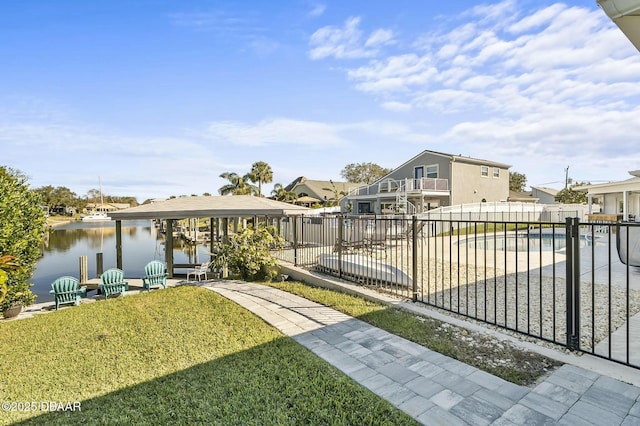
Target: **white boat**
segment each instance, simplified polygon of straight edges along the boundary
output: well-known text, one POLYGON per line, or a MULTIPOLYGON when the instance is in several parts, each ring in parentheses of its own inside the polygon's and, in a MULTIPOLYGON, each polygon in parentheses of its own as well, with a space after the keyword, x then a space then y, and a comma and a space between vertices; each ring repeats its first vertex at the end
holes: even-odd
POLYGON ((101 206, 102 212, 96 212, 82 217, 82 221, 109 221, 112 219, 104 211, 104 201, 102 192, 101 181, 99 177, 99 189, 101 202, 101 206))
POLYGON ((112 219, 105 213, 95 213, 93 214, 87 215, 82 217, 82 221, 109 221, 112 219))
POLYGON ((317 270, 323 272, 337 275, 340 271, 345 278, 366 284, 381 284, 407 286, 412 286, 412 280, 410 276, 400 269, 388 264, 366 256, 350 254, 343 255, 340 260, 338 254, 321 254, 318 259, 317 270))

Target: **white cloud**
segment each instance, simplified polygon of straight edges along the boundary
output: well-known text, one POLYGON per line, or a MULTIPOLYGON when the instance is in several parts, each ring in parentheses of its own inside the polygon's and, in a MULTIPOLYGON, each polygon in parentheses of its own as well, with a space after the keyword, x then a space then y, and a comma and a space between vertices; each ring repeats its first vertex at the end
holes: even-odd
POLYGON ((384 93, 385 97, 381 102, 383 109, 395 104, 410 105, 414 109, 424 108, 452 115, 466 111, 481 111, 508 114, 518 113, 525 114, 557 104, 575 107, 620 104, 639 95, 640 57, 620 32, 607 19, 601 11, 555 4, 526 16, 514 1, 506 1, 498 4, 475 7, 470 13, 474 20, 440 32, 419 36, 417 42, 403 45, 414 46, 414 51, 397 52, 389 56, 369 60, 357 67, 346 70, 346 74, 358 90, 374 94, 384 93))
POLYGON ((345 144, 345 140, 338 135, 334 126, 325 123, 308 121, 302 121, 283 118, 264 120, 255 124, 251 124, 235 121, 223 121, 210 123, 203 136, 214 141, 246 146, 291 145, 297 145, 316 146, 345 144))
POLYGON ((394 56, 385 61, 373 61, 367 66, 348 71, 348 77, 352 80, 358 82, 356 87, 365 92, 377 92, 400 91, 407 90, 410 86, 427 84, 430 78, 436 75, 438 71, 434 66, 430 58, 413 54, 394 56))
POLYGON ((371 34, 367 39, 364 45, 368 48, 373 47, 381 46, 389 44, 393 41, 393 32, 389 30, 383 29, 378 29, 371 34))
POLYGON ((429 135, 407 138, 411 130, 402 131, 399 140, 431 141, 431 149, 456 147, 468 155, 507 160, 534 162, 538 168, 533 174, 540 176, 570 164, 583 161, 572 169, 590 178, 614 178, 612 164, 627 164, 621 170, 636 168, 628 165, 640 162, 640 153, 634 145, 640 127, 638 101, 640 97, 640 54, 598 8, 572 7, 559 3, 528 13, 516 1, 504 1, 496 4, 473 7, 458 24, 417 36, 413 42, 394 40, 394 52, 374 59, 363 56, 360 63, 344 71, 357 90, 373 95, 382 108, 390 111, 417 113, 421 110, 428 111, 434 126, 429 135))
POLYGON ((338 59, 344 59, 367 58, 376 56, 379 52, 379 48, 393 42, 393 34, 390 30, 382 29, 378 29, 374 31, 363 41, 363 32, 359 29, 360 19, 359 17, 348 18, 343 27, 330 26, 326 26, 315 31, 312 35, 309 43, 312 47, 309 52, 309 57, 314 60, 330 57, 334 57, 338 59))
POLYGON ((566 8, 566 6, 562 4, 555 4, 538 11, 529 16, 527 16, 511 25, 507 29, 514 34, 518 34, 533 30, 546 25, 554 19, 560 12, 566 8))
POLYGON ((381 106, 385 109, 392 111, 404 112, 409 111, 413 108, 411 104, 393 101, 388 101, 390 102, 383 102, 381 106))
POLYGON ((324 4, 315 4, 309 13, 309 16, 313 17, 317 17, 323 15, 326 9, 326 5, 324 4))

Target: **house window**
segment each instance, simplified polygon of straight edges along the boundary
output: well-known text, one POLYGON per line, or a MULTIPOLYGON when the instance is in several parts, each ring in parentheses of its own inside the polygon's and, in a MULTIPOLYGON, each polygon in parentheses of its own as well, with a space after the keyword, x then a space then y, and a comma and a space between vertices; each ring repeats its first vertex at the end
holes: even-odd
POLYGON ((368 214, 372 213, 371 207, 371 203, 369 202, 358 202, 358 214, 368 214))
POLYGON ((481 166, 481 176, 484 177, 488 177, 489 173, 488 168, 487 166, 481 166))
POLYGON ((426 177, 429 178, 438 178, 438 167, 437 165, 433 165, 431 166, 427 166, 426 171, 426 177))
POLYGON ((494 168, 493 169, 493 177, 495 178, 499 178, 500 174, 500 169, 496 167, 494 168))

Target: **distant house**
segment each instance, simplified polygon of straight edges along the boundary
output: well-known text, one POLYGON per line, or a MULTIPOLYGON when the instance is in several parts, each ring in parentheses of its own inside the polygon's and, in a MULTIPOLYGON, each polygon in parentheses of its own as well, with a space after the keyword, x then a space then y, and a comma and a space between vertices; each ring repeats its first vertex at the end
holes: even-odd
POLYGON ((103 203, 105 204, 97 203, 87 203, 85 209, 85 213, 90 214, 100 212, 109 212, 126 209, 131 207, 130 203, 103 203))
POLYGON ((540 200, 533 196, 531 191, 520 192, 516 191, 511 191, 510 189, 509 194, 507 201, 512 202, 518 202, 536 203, 540 200))
POLYGON ((556 204, 556 200, 555 198, 560 191, 552 188, 540 187, 535 187, 531 186, 532 192, 531 190, 532 197, 538 198, 539 202, 542 204, 556 204))
POLYGON ((342 210, 360 214, 402 213, 406 214, 421 213, 437 207, 469 203, 500 201, 507 201, 509 196, 509 165, 492 161, 425 150, 398 167, 382 178, 371 184, 362 186, 351 191, 341 202, 342 210))
POLYGON ((635 220, 640 217, 640 170, 628 172, 632 177, 627 180, 589 185, 583 185, 571 188, 577 191, 583 191, 587 193, 589 213, 597 213, 593 207, 598 207, 601 214, 616 215, 623 220, 635 220))
POLYGON ((293 192, 298 195, 298 199, 293 202, 296 204, 309 207, 315 204, 325 205, 328 203, 330 204, 339 200, 351 190, 362 184, 356 183, 316 180, 307 179, 306 177, 302 176, 296 179, 285 187, 285 190, 293 192))
POLYGON ((49 210, 51 214, 60 215, 64 215, 71 216, 77 213, 77 209, 73 206, 69 206, 59 205, 60 206, 55 206, 49 210))

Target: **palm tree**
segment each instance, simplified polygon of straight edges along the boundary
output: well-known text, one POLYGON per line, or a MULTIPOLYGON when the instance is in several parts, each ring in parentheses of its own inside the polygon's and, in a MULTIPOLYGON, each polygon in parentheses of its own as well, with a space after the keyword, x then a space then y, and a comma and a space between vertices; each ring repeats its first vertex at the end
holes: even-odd
POLYGON ((253 164, 251 168, 249 175, 251 182, 258 184, 258 194, 262 197, 262 183, 268 183, 272 182, 273 178, 273 173, 271 167, 267 163, 262 161, 258 161, 253 164))
MULTIPOLYGON (((327 204, 327 206, 331 207, 336 205, 338 204, 338 200, 344 196, 347 195, 347 192, 338 190, 335 184, 332 180, 330 180, 331 188, 323 188, 323 190, 328 190, 332 191, 334 195, 332 200, 330 200, 327 204)), ((326 202, 326 198, 325 196, 325 200, 326 202)))
POLYGON ((218 191, 221 195, 251 195, 256 194, 258 189, 253 185, 248 182, 251 180, 249 174, 241 176, 234 172, 225 172, 220 175, 220 177, 229 181, 229 183, 221 187, 218 191))
POLYGON ((275 200, 280 201, 288 202, 292 202, 296 200, 298 196, 295 192, 287 191, 285 187, 281 183, 276 183, 271 193, 275 200))

